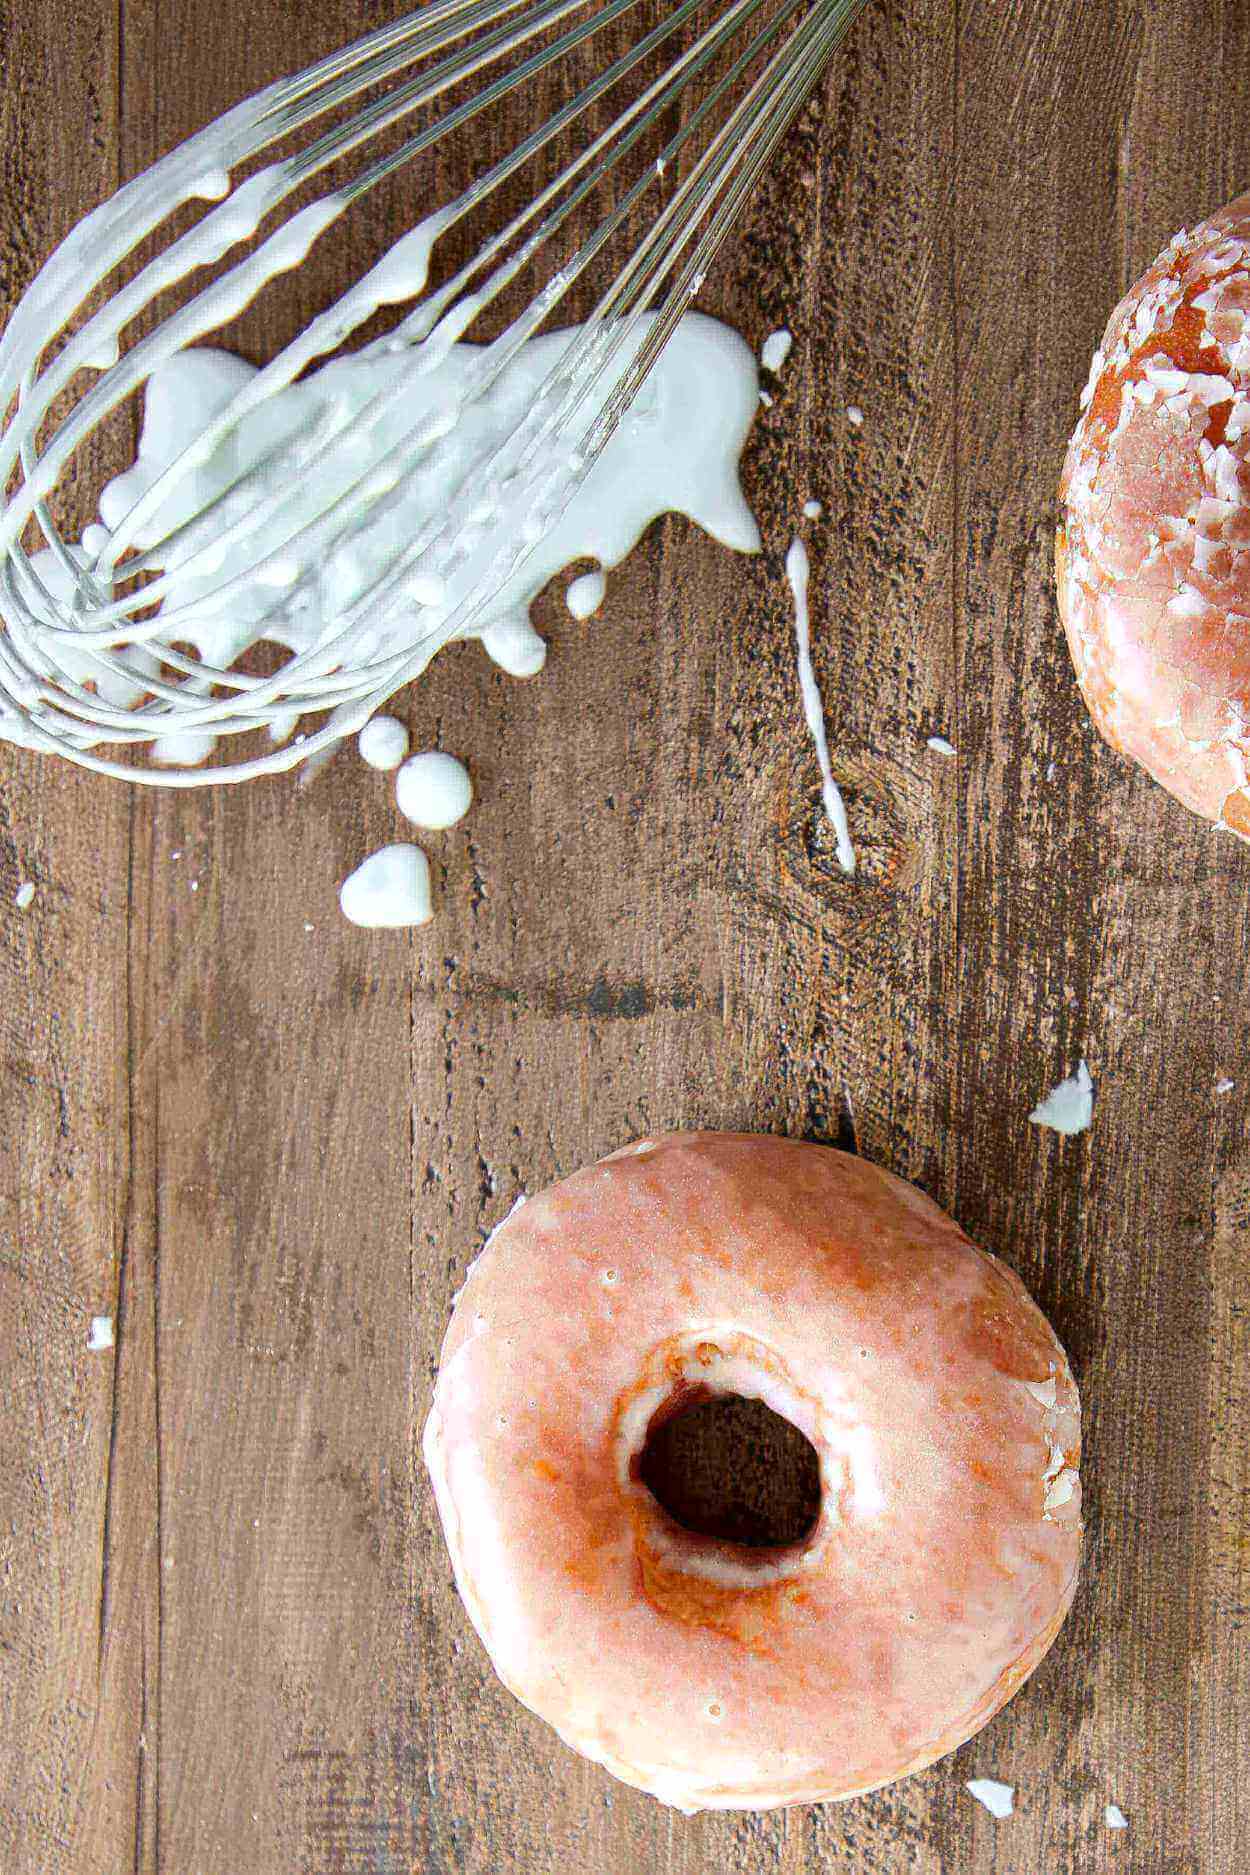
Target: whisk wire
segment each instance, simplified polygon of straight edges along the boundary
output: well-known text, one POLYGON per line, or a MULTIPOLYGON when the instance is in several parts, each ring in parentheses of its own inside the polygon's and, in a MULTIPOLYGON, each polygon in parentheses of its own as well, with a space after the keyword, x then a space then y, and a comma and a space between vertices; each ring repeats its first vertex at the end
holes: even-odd
MULTIPOLYGON (((297 263, 315 238, 342 212, 347 202, 342 193, 312 205, 250 258, 241 261, 194 302, 147 336, 127 356, 125 371, 109 373, 107 395, 99 383, 81 400, 71 423, 59 430, 56 449, 45 452, 38 477, 28 474, 25 492, 32 502, 51 491, 70 457, 110 410, 126 400, 166 356, 219 327, 243 293, 251 293, 257 261, 267 276, 297 263), (291 226, 308 235, 306 245, 291 243, 291 226)), ((272 361, 263 374, 236 397, 198 444, 205 452, 272 392, 292 381, 311 361, 347 337, 388 293, 379 290, 378 275, 397 275, 392 291, 400 298, 422 290, 429 244, 450 225, 481 184, 427 226, 428 240, 408 236, 395 246, 415 248, 419 258, 408 271, 398 265, 394 248, 371 272, 373 292, 361 294, 360 283, 314 320, 304 334, 272 361)), ((274 181, 274 171, 264 171, 237 190, 232 200, 183 237, 163 259, 154 261, 113 301, 105 334, 109 343, 163 281, 180 279, 204 258, 216 258, 290 190, 274 181), (258 204, 240 214, 238 202, 246 189, 258 204)), ((77 354, 100 344, 99 315, 76 339, 45 379, 38 405, 27 412, 29 423, 37 423, 67 386, 78 364, 77 354)), ((194 451, 189 451, 164 474, 159 489, 150 490, 118 538, 116 555, 126 550, 136 529, 185 470, 194 451)), ((598 94, 599 86, 588 87, 541 134, 544 143, 575 113, 581 115, 598 94)), ((534 31, 557 10, 564 13, 583 0, 562 0, 558 10, 549 4, 526 14, 526 31, 534 31)), ((597 31, 605 20, 638 4, 638 0, 615 0, 588 24, 597 31)), ((7 517, 8 534, 15 538, 30 515, 16 502, 7 517)), ((422 148, 448 131, 445 119, 418 141, 422 148)), ((704 38, 712 52, 726 29, 724 23, 704 38)), ((547 61, 569 49, 569 35, 544 55, 547 61)), ((551 187, 556 193, 567 182, 568 170, 551 187)), ((123 616, 129 608, 124 600, 110 616, 123 616)), ((621 73, 636 61, 632 58, 618 62, 621 73)), ((680 67, 663 84, 670 92, 680 67)), ((503 276, 493 285, 497 292, 508 280, 503 276)), ((694 7, 685 5, 679 11, 683 19, 694 7)), ((675 29, 675 20, 662 29, 664 34, 675 29)), ((358 186, 374 186, 376 175, 358 186)))
POLYGON ((181 787, 290 767, 342 736, 472 623, 565 509, 672 333, 761 172, 863 0, 731 0, 629 98, 615 95, 626 80, 695 21, 704 0, 681 0, 546 115, 538 126, 402 239, 226 401, 192 446, 177 451, 91 553, 68 548, 46 506, 81 445, 174 353, 228 324, 264 283, 297 266, 350 206, 547 71, 558 70, 643 1, 608 0, 581 19, 587 0, 438 0, 237 106, 91 214, 43 267, 0 341, 0 393, 17 408, 0 433, 0 476, 21 475, 0 522, 0 713, 8 699, 10 732, 104 772, 181 787), (378 307, 415 301, 391 336, 395 370, 346 425, 316 408, 181 515, 169 498, 248 417, 351 336, 378 307), (652 221, 501 439, 488 437, 450 464, 445 439, 462 411, 484 400, 672 173, 675 180, 652 221), (468 361, 450 402, 403 422, 404 401, 484 312, 545 255, 700 79, 702 90, 657 151, 501 333, 468 361), (410 497, 418 476, 443 462, 447 498, 374 568, 310 643, 290 638, 291 606, 316 603, 318 563, 353 546, 410 497), (97 740, 133 747, 174 731, 236 736, 326 708, 330 718, 300 742, 215 769, 145 769, 95 752, 97 740), (433 293, 425 293, 432 247, 611 97, 613 114, 433 293), (268 581, 276 595, 250 632, 289 645, 283 668, 266 677, 179 651, 208 595, 219 611, 268 581), (93 289, 177 208, 196 197, 208 204, 197 222, 139 268, 42 364, 46 345, 93 289), (297 191, 386 132, 450 97, 450 105, 343 181, 266 227, 297 191), (155 300, 203 266, 225 263, 213 280, 121 351, 122 333, 155 300), (383 84, 389 86, 292 156, 279 157, 232 185, 230 172, 383 84), (531 521, 521 540, 482 543, 480 516, 521 496, 531 521), (38 431, 84 364, 97 374, 39 448, 38 431), (471 573, 466 586, 423 627, 421 590, 471 573), (21 542, 33 517, 66 588, 48 582, 21 542))
MULTIPOLYGON (((354 328, 364 312, 354 318, 344 314, 344 299, 318 318, 295 345, 288 347, 228 405, 193 448, 183 452, 145 494, 113 537, 108 554, 113 562, 129 547, 137 530, 191 464, 195 455, 207 452, 252 409, 257 407, 273 390, 287 385, 310 360, 354 328)), ((527 249, 504 269, 500 270, 480 293, 474 310, 492 300, 542 241, 548 240, 603 180, 646 126, 636 122, 633 132, 619 129, 642 107, 636 102, 557 178, 550 191, 557 193, 597 149, 609 145, 610 159, 596 167, 541 230, 527 249)), ((687 59, 649 89, 669 101, 715 54, 726 37, 733 32, 740 19, 757 12, 763 0, 740 0, 692 49, 687 59)), ((556 301, 550 295, 545 302, 540 296, 506 341, 496 345, 489 368, 478 375, 477 394, 484 395, 547 315, 556 301)), ((649 171, 576 259, 561 275, 561 288, 566 291, 617 229, 652 182, 649 171)), ((164 596, 173 575, 97 609, 93 615, 100 630, 99 642, 108 642, 117 635, 108 631, 109 624, 164 596)), ((232 540, 265 521, 285 497, 280 492, 228 534, 232 540)), ((678 136, 670 142, 660 162, 674 161, 682 146, 694 135, 703 117, 698 113, 678 136)), ((376 420, 404 389, 400 384, 384 400, 378 399, 361 414, 359 421, 367 424, 376 420)), ((594 85, 579 95, 561 116, 585 109, 590 93, 600 88, 594 85)), ((177 622, 176 612, 152 627, 149 637, 177 622)), ((171 342, 157 334, 149 341, 153 352, 163 349, 171 342)), ((439 220, 437 232, 441 233, 454 217, 455 206, 439 220)), ((134 366, 137 381, 149 367, 145 359, 134 366)), ((659 37, 675 28, 671 20, 653 36, 659 37)), ((91 413, 87 410, 82 419, 84 430, 91 428, 91 413)), ((142 570, 142 560, 130 563, 130 575, 142 570)), ((697 0, 679 10, 683 16, 696 9, 697 0)), ((64 447, 71 454, 76 438, 67 436, 64 447)), ((184 562, 178 572, 183 575, 195 567, 184 562)), ((311 466, 327 467, 325 454, 311 466)), ((793 13, 797 0, 792 0, 783 18, 793 13)), ((734 65, 734 77, 743 66, 742 58, 734 65)), ((439 296, 444 307, 450 294, 439 296)), ((634 60, 620 60, 622 68, 634 60)), ((356 492, 354 483, 344 493, 356 492)), ((118 399, 126 393, 118 386, 118 399)), ((107 564, 98 570, 108 573, 107 564)), ((723 81, 716 96, 725 89, 723 81)), ((623 0, 628 6, 637 0, 623 0)))

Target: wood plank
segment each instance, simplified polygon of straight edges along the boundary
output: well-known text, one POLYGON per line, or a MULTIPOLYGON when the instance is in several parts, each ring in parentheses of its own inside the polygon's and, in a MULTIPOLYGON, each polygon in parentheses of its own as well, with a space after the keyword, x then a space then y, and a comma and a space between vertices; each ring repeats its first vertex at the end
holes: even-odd
MULTIPOLYGON (((1228 1351, 1229 1253, 1213 1260, 1214 1193, 1239 1153, 1239 1121, 1212 1092, 1242 1053, 1245 852, 1198 823, 1098 742, 1083 712, 1055 617, 1051 573, 1054 478, 1090 355, 1112 304, 1179 225, 1214 207, 1246 172, 1244 21, 1211 9, 1180 22, 1169 10, 1039 6, 1009 27, 999 6, 961 8, 958 224, 961 737, 971 756, 959 893, 961 998, 956 1207, 964 1226, 1012 1260, 1052 1316, 1076 1364, 1087 1407, 1088 1564, 1073 1617, 1030 1691, 960 1755, 961 1765, 1014 1780, 1022 1792, 1010 1846, 1021 1867, 1115 1868, 1125 1847, 1101 1825, 1108 1799, 1130 1815, 1133 1867, 1217 1871, 1245 1860, 1244 1825, 1227 1799, 1240 1777, 1237 1731, 1211 1719, 1246 1692, 1245 1657, 1204 1648, 1214 1583, 1208 1504, 1214 1475, 1235 1493, 1245 1429, 1216 1404, 1228 1351), (1089 1136, 1067 1143, 1027 1125, 1029 1104, 1086 1055, 1099 1086, 1095 1122, 1089 1136)), ((970 1853, 984 1855, 989 1822, 977 1822, 970 1853)))
MULTIPOLYGON (((744 567, 678 524, 666 524, 609 584, 609 602, 589 632, 548 613, 556 648, 546 674, 531 687, 439 667, 418 698, 449 747, 502 751, 486 769, 465 852, 447 881, 436 952, 418 967, 414 1070, 419 1132, 439 1118, 432 1173, 417 1189, 430 1260, 448 1267, 424 1299, 420 1342, 435 1348, 466 1263, 522 1183, 533 1188, 642 1131, 687 1124, 768 1127, 836 1140, 849 1128, 848 1095, 874 1150, 924 1174, 937 1162, 945 1006, 940 980, 953 961, 942 828, 954 795, 923 739, 946 720, 950 644, 949 431, 930 417, 950 397, 942 100, 950 91, 948 8, 905 19, 876 8, 770 177, 740 239, 703 298, 759 344, 772 327, 790 324, 797 339, 749 456, 748 485, 766 536, 763 560, 744 567), (839 874, 798 703, 784 548, 800 527, 812 537, 820 662, 864 867, 853 882, 839 874), (905 566, 894 562, 881 516, 913 499, 925 517, 905 566), (888 265, 854 250, 851 231, 881 203, 889 215, 888 265), (809 493, 825 500, 828 519, 807 527, 800 509, 809 493), (872 412, 861 439, 844 417, 856 400, 872 412), (453 1064, 452 1108, 444 1122, 445 1059, 453 1064), (862 336, 871 329, 882 341, 870 360, 862 336)), ((924 1785, 854 1812, 679 1820, 578 1762, 493 1682, 450 1590, 434 1530, 421 1563, 438 1624, 464 1651, 434 1682, 436 1837, 465 1870, 813 1870, 835 1851, 847 1869, 871 1869, 923 1835, 934 1799, 924 1785), (455 1827, 469 1805, 490 1829, 455 1827)))
MULTIPOLYGON (((112 1593, 109 1570, 115 1412, 122 1367, 111 1352, 88 1350, 90 1318, 118 1313, 129 1177, 126 962, 130 801, 127 791, 0 744, 0 1008, 3 1012, 0 1204, 0 1866, 19 1871, 126 1866, 131 1853, 139 1680, 136 1657, 111 1644, 103 1611, 112 1593), (13 904, 22 881, 36 888, 28 910, 13 904), (110 1705, 108 1687, 125 1687, 124 1699, 110 1705)), ((52 244, 117 181, 117 13, 112 0, 84 8, 53 1, 11 11, 6 19, 0 134, 5 152, 3 217, 0 221, 0 318, 4 318, 52 244)), ((108 472, 108 449, 91 450, 88 472, 108 472)))
MULTIPOLYGON (((393 812, 376 775, 347 762, 302 794, 288 780, 196 795, 144 796, 136 829, 134 1106, 144 1128, 145 1254, 153 1285, 155 1440, 133 1460, 154 1470, 158 1496, 155 1822, 143 1865, 162 1870, 329 1870, 408 1865, 420 1848, 421 1759, 409 1736, 414 1609, 410 1531, 415 1458, 412 1436, 408 935, 362 934, 340 920, 336 885, 361 855, 393 834, 393 812)), ((220 33, 216 7, 184 6, 173 44, 165 10, 133 3, 127 11, 125 162, 132 172, 248 90, 348 40, 362 27, 357 7, 324 5, 298 24, 278 5, 256 10, 245 33, 220 33)), ((286 335, 265 320, 298 322, 361 269, 361 255, 350 239, 326 253, 277 308, 259 304, 244 327, 245 349, 263 356, 286 335)))

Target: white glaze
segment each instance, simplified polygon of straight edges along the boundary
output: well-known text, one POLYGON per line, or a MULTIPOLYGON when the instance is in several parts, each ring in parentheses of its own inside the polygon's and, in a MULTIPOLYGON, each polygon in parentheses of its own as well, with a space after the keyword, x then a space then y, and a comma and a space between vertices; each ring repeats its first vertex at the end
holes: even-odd
POLYGON ((979 1778, 966 1781, 966 1787, 971 1795, 996 1819, 1001 1820, 1013 1815, 1014 1806, 1014 1787, 991 1778, 979 1778))
POLYGON ((369 767, 382 771, 394 770, 403 762, 408 752, 409 738, 406 725, 390 715, 379 715, 370 719, 362 728, 358 737, 358 752, 369 767))
POLYGON ((1057 1085, 1029 1115, 1030 1121, 1036 1125, 1049 1128, 1065 1135, 1076 1134, 1088 1128, 1092 1120, 1093 1082, 1086 1062, 1082 1058, 1074 1075, 1057 1085))
MULTIPOLYGON (((147 387, 138 461, 105 488, 89 541, 99 578, 131 546, 147 551, 167 582, 150 642, 187 642, 207 665, 227 669, 254 643, 267 641, 291 650, 314 676, 336 670, 335 641, 345 628, 358 628, 345 662, 379 672, 380 691, 415 674, 448 638, 478 636, 493 659, 514 676, 533 676, 545 661, 545 646, 529 621, 529 606, 555 572, 580 557, 615 566, 661 512, 683 512, 733 549, 758 551, 759 533, 739 487, 736 464, 757 406, 757 370, 747 346, 727 327, 696 313, 681 320, 643 387, 579 487, 569 496, 570 460, 547 442, 524 472, 515 466, 518 443, 576 335, 560 331, 526 342, 484 390, 491 349, 450 342, 453 332, 415 344, 389 339, 328 363, 294 384, 210 347, 175 352, 158 363, 147 387)), ((103 672, 88 650, 71 645, 64 661, 78 681, 93 679, 105 700, 124 710, 139 700, 156 663, 145 643, 124 652, 125 672, 103 672)), ((213 748, 212 730, 191 725, 155 746, 156 761, 193 766, 213 748)), ((52 553, 44 551, 31 564, 64 614, 73 592, 72 578, 52 553)), ((628 356, 645 338, 650 319, 638 320, 622 347, 628 356)), ((381 699, 378 694, 341 724, 348 734, 381 699)), ((420 284, 418 254, 405 285, 420 284)), ((2 729, 18 737, 22 725, 8 718, 2 729)), ((295 721, 284 714, 279 733, 289 736, 295 721)), ((377 304, 376 281, 364 297, 377 304)))
POLYGON ((831 769, 822 699, 813 670, 810 649, 810 620, 808 600, 809 564, 807 553, 802 541, 796 537, 791 543, 786 558, 786 571, 794 600, 798 674, 805 721, 814 744, 822 778, 822 797, 826 812, 835 830, 838 863, 849 876, 856 871, 856 860, 844 800, 831 769))
POLYGON ((105 1313, 92 1317, 90 1324, 87 1349, 94 1352, 110 1350, 115 1344, 115 1330, 113 1318, 105 1313))
POLYGON ((396 928, 426 924, 433 916, 429 866, 425 855, 414 845, 400 843, 383 846, 360 864, 341 885, 339 903, 346 919, 367 928, 396 928))
POLYGON ((16 908, 20 911, 26 911, 34 900, 36 889, 35 884, 30 881, 24 881, 19 886, 15 894, 14 901, 16 908))
POLYGON ((396 802, 401 813, 415 825, 428 830, 443 830, 456 824, 467 812, 472 800, 472 786, 468 770, 456 757, 442 751, 431 750, 412 755, 399 769, 395 783, 396 802))
POLYGON ((565 603, 571 616, 579 621, 590 618, 601 606, 606 595, 606 579, 601 571, 593 571, 580 576, 571 582, 565 594, 565 603))
POLYGON ((771 333, 765 340, 761 350, 761 362, 764 367, 775 374, 782 369, 792 349, 793 337, 788 329, 782 328, 771 333))

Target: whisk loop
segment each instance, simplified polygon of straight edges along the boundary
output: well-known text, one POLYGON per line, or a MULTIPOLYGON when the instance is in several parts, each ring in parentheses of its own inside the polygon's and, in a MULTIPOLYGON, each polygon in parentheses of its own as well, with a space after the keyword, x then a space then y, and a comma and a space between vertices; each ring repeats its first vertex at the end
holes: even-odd
POLYGON ((862 0, 678 0, 649 25, 643 0, 439 0, 239 104, 94 209, 49 258, 0 337, 0 489, 0 734, 131 780, 186 787, 290 768, 350 733, 477 618, 565 509, 669 339, 779 139, 810 92, 862 0), (48 509, 77 453, 176 355, 229 325, 267 283, 301 266, 318 240, 373 189, 542 77, 564 74, 633 15, 644 28, 450 201, 428 214, 257 372, 244 376, 191 444, 135 489, 112 485, 105 520, 72 546, 48 509), (523 348, 552 322, 576 286, 607 275, 588 317, 558 345, 540 384, 457 462, 451 492, 410 532, 406 504, 448 455, 448 438, 505 388, 523 348), (409 308, 373 351, 387 360, 378 388, 353 410, 309 396, 250 454, 236 446, 317 361, 333 357, 383 307, 409 308), (522 170, 582 139, 436 288, 428 283, 435 246, 513 190, 522 170), (206 768, 169 759, 170 738, 250 735, 328 712, 319 727, 294 742, 206 768), (196 204, 200 212, 75 326, 75 317, 134 253, 196 204), (496 336, 466 354, 452 352, 485 312, 529 280, 529 298, 496 336), (650 197, 659 203, 650 225, 609 275, 608 256, 650 197), (250 670, 242 652, 264 640, 290 654, 277 672, 250 670), (154 320, 153 305, 205 267, 214 277, 154 320), (294 154, 265 153, 351 106, 294 154), (217 657, 192 654, 210 618, 217 657), (491 527, 501 512, 524 515, 521 529, 491 527), (344 180, 329 180, 353 156, 363 165, 344 180))

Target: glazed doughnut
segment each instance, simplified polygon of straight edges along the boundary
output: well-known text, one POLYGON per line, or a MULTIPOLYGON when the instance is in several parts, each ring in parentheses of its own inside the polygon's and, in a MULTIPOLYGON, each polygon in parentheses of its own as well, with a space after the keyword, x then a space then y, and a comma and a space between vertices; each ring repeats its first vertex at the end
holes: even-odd
POLYGON ((677 1808, 756 1808, 850 1796, 917 1770, 967 1739, 1017 1690, 1051 1644, 1074 1594, 1080 1545, 1079 1401, 1061 1346, 1018 1280, 916 1189, 853 1156, 780 1138, 701 1133, 638 1142, 522 1204, 494 1235, 466 1278, 445 1341, 424 1447, 460 1595, 502 1681, 577 1751, 677 1808), (693 1401, 722 1392, 761 1400, 809 1439, 820 1461, 821 1508, 809 1536, 783 1549, 751 1548, 686 1531, 663 1510, 639 1476, 648 1431, 693 1401))
POLYGON ((1095 724, 1109 744, 1129 755, 1188 808, 1246 839, 1250 834, 1250 471, 1250 196, 1243 196, 1191 232, 1181 232, 1116 309, 1095 358, 1060 486, 1066 509, 1056 551, 1059 605, 1081 688, 1095 724))

